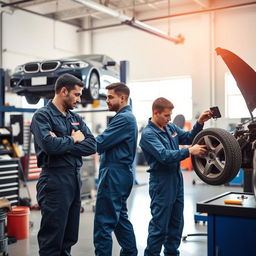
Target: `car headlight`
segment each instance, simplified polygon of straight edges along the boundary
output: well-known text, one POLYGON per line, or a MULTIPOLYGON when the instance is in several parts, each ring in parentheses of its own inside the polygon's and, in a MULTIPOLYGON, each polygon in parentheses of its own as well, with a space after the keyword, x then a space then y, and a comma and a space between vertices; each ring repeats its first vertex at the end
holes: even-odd
POLYGON ((24 66, 22 65, 18 65, 20 66, 15 67, 14 72, 15 73, 19 72, 23 72, 24 70, 24 66))
POLYGON ((85 68, 89 66, 89 64, 85 62, 80 61, 76 61, 74 62, 64 62, 61 66, 61 68, 85 68))

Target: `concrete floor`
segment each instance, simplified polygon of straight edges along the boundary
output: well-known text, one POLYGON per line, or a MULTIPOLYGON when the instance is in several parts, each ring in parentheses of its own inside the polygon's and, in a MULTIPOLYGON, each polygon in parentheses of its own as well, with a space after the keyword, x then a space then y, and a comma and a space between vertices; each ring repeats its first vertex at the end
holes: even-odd
MULTIPOLYGON (((194 221, 194 214, 196 211, 196 203, 223 193, 229 191, 242 191, 242 187, 238 186, 210 186, 202 183, 192 171, 183 171, 185 190, 185 207, 184 214, 185 224, 183 232, 183 236, 189 233, 203 232, 207 232, 207 223, 205 226, 202 222, 195 224, 194 221), (193 179, 196 180, 196 185, 192 184, 193 179)), ((145 171, 146 167, 138 167, 137 176, 137 180, 139 184, 134 186, 133 190, 128 202, 129 215, 130 219, 133 224, 135 232, 139 254, 137 255, 142 256, 146 245, 148 223, 151 217, 149 208, 150 200, 148 193, 148 175, 145 171)), ((92 239, 94 214, 92 210, 92 202, 88 201, 82 201, 86 212, 82 213, 81 212, 79 242, 72 248, 72 255, 77 256, 94 256, 94 249, 92 239)), ((15 243, 8 246, 9 256, 33 256, 38 255, 37 234, 40 222, 40 211, 31 211, 30 220, 33 224, 33 226, 30 230, 30 235, 28 239, 20 240, 15 243)), ((201 237, 189 237, 186 241, 182 241, 180 248, 181 256, 207 256, 207 237, 201 237)), ((36 203, 35 198, 35 181, 28 183, 32 199, 32 203, 36 203)), ((119 246, 114 237, 113 239, 113 256, 119 256, 119 246)))

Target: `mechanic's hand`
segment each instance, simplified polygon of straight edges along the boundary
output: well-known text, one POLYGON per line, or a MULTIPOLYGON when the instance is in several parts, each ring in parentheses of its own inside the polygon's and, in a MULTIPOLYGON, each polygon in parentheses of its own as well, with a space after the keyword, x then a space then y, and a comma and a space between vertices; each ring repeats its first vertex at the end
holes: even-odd
POLYGON ((206 145, 202 145, 196 144, 192 146, 189 148, 189 153, 193 155, 203 155, 207 152, 206 145))
POLYGON ((75 143, 78 143, 84 140, 85 138, 84 134, 80 131, 82 130, 76 130, 78 131, 72 130, 71 136, 73 137, 75 143))
POLYGON ((198 120, 199 124, 201 124, 201 125, 205 122, 209 120, 211 117, 212 119, 212 115, 213 115, 211 110, 207 110, 203 112, 200 116, 198 120))
POLYGON ((57 137, 55 133, 51 131, 50 130, 50 135, 53 137, 57 137))

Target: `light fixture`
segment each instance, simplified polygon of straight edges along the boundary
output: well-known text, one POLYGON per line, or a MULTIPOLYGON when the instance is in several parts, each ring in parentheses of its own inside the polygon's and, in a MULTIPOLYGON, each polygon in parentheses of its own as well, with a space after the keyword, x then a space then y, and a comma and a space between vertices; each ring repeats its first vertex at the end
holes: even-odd
POLYGON ((131 20, 122 22, 125 24, 135 28, 146 32, 164 39, 172 42, 176 44, 180 44, 184 43, 185 37, 180 34, 176 37, 175 38, 171 37, 166 33, 159 30, 158 29, 141 22, 137 20, 133 19, 131 20))
POLYGON ((170 37, 168 34, 159 30, 158 29, 139 21, 132 17, 130 17, 120 12, 107 7, 91 0, 73 0, 80 3, 95 10, 99 11, 114 17, 120 20, 122 23, 138 29, 154 35, 167 40, 176 43, 174 44, 179 44, 184 43, 185 38, 181 35, 180 34, 175 38, 170 37))

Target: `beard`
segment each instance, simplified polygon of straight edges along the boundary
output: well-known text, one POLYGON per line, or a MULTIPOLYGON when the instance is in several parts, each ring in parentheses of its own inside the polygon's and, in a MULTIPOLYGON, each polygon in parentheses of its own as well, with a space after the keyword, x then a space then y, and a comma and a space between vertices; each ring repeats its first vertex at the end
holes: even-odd
POLYGON ((76 105, 76 103, 72 103, 70 99, 68 99, 64 101, 65 109, 67 110, 71 109, 69 110, 73 110, 76 105))
POLYGON ((109 111, 113 111, 117 112, 118 111, 120 107, 119 104, 108 104, 108 107, 109 111))

